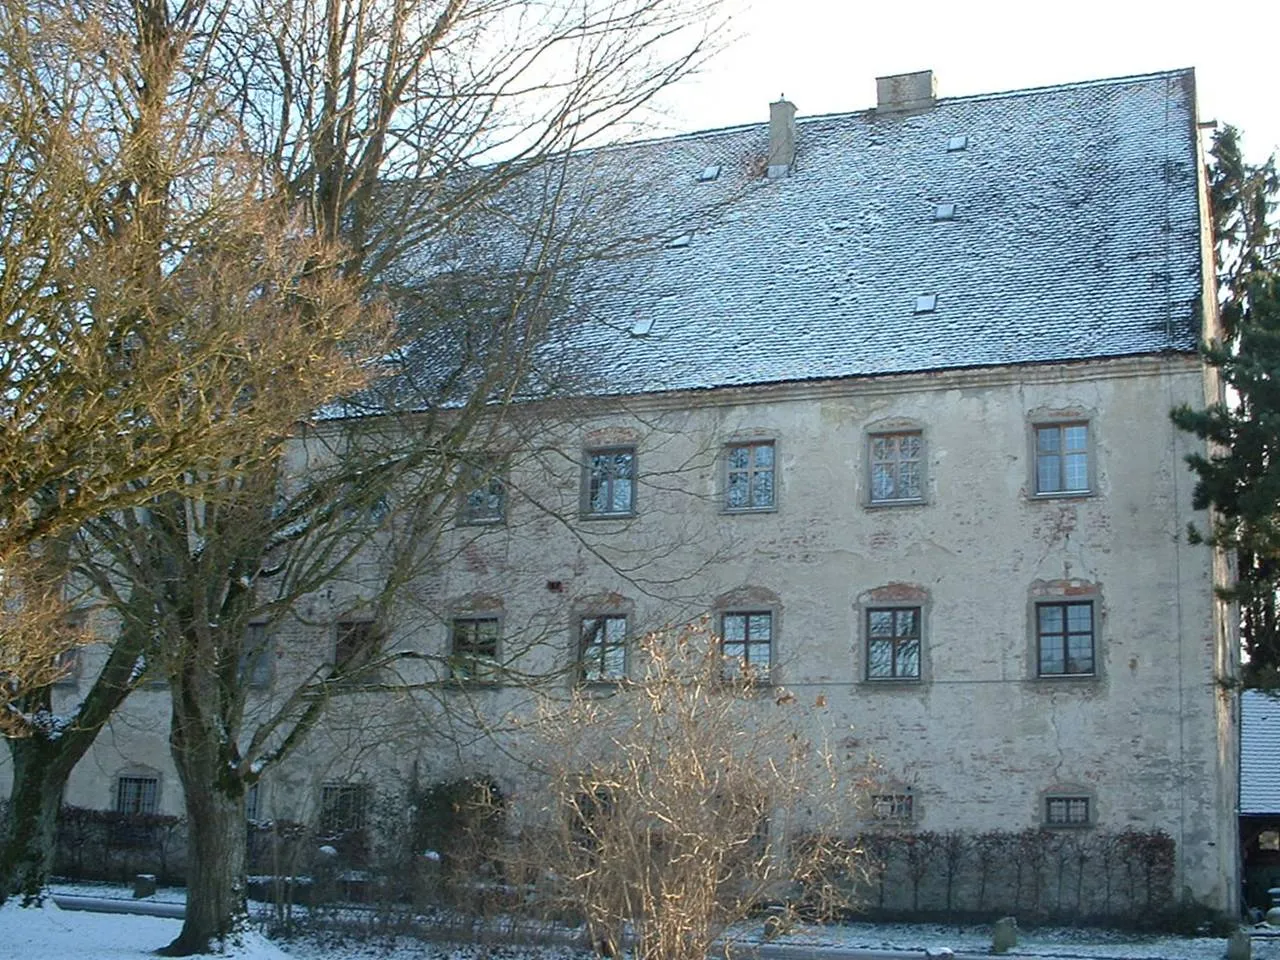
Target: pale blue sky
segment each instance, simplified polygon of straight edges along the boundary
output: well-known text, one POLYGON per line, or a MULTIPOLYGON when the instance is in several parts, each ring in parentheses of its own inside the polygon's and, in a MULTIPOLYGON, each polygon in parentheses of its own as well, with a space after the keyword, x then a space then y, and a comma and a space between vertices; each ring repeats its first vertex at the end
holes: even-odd
POLYGON ((1280 82, 1273 55, 1280 5, 1273 0, 1237 0, 1219 5, 1171 0, 1077 0, 1070 4, 1037 3, 1032 0, 904 0, 870 3, 835 0, 728 0, 738 40, 716 57, 699 76, 679 85, 667 99, 668 127, 677 132, 767 120, 767 104, 783 93, 806 115, 863 109, 875 103, 875 76, 933 68, 940 96, 975 94, 1191 66, 1196 68, 1202 119, 1229 122, 1244 130, 1247 152, 1257 160, 1280 145, 1280 82), (1221 9, 1228 22, 1214 22, 1215 9, 1221 9))

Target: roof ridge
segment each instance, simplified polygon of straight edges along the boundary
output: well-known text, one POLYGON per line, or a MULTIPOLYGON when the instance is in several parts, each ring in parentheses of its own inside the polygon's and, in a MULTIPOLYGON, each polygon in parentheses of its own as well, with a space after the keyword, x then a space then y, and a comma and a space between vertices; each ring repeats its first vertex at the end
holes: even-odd
MULTIPOLYGON (((1065 91, 1129 84, 1138 82, 1194 76, 1195 67, 1182 67, 1142 73, 1016 88, 1010 90, 940 97, 935 102, 935 106, 959 103, 997 100, 1065 91)), ((599 153, 645 146, 654 146, 746 131, 769 126, 767 118, 757 121, 654 136, 584 147, 570 152, 579 157, 599 153)), ((873 115, 876 109, 873 105, 856 109, 796 116, 797 125, 861 115, 873 115)))

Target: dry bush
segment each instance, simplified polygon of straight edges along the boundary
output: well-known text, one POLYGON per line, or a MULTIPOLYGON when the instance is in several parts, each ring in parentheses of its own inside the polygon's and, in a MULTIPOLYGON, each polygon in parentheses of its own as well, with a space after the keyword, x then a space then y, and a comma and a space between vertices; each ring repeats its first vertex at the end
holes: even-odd
POLYGON ((529 849, 562 912, 585 919, 595 949, 612 955, 630 938, 635 956, 644 960, 702 960, 731 926, 766 908, 782 912, 765 929, 784 929, 792 912, 803 906, 809 915, 829 914, 843 904, 844 879, 861 869, 861 851, 841 839, 844 816, 855 807, 860 778, 841 768, 811 732, 821 726, 822 700, 810 707, 783 689, 744 675, 720 655, 718 643, 703 630, 689 628, 673 635, 653 634, 639 645, 641 680, 611 687, 582 686, 566 710, 543 724, 543 749, 550 760, 540 824, 529 830, 529 849))

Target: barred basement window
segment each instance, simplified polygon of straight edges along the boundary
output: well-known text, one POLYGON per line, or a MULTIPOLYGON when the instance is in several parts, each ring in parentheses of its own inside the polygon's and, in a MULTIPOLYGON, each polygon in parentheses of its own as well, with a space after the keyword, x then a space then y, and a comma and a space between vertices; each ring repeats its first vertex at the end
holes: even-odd
POLYGON ((156 814, 158 807, 158 777, 122 776, 117 778, 116 787, 115 811, 124 814, 156 814))
POLYGON ((1090 824, 1090 798, 1085 796, 1053 796, 1045 798, 1045 825, 1050 826, 1084 826, 1090 824))
POLYGON ((912 819, 913 803, 913 796, 909 793, 897 793, 895 794, 880 794, 871 796, 871 807, 874 818, 880 820, 908 821, 912 819))
POLYGON ((371 792, 368 784, 336 783, 322 784, 320 802, 319 831, 322 836, 336 836, 363 828, 366 823, 371 792))

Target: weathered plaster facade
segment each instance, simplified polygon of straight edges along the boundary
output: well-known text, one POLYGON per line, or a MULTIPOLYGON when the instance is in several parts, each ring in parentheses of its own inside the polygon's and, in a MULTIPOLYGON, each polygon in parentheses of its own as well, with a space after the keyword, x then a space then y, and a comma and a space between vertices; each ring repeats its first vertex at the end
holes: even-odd
MULTIPOLYGON (((952 317, 938 316, 936 353, 915 355, 888 339, 899 321, 845 331, 851 357, 873 357, 882 341, 894 372, 807 376, 824 359, 786 378, 768 372, 786 360, 761 349, 760 377, 733 385, 692 383, 696 362, 673 370, 687 385, 582 401, 569 413, 552 402, 531 405, 515 418, 501 522, 449 526, 435 568, 412 583, 386 627, 390 647, 428 655, 401 670, 413 682, 447 681, 455 619, 495 621, 504 683, 436 685, 414 697, 361 692, 339 698, 330 722, 289 765, 263 781, 260 814, 302 819, 313 816, 323 781, 390 781, 390 771, 438 777, 487 772, 517 796, 525 779, 511 722, 535 717, 539 699, 564 697, 577 679, 582 617, 625 617, 629 637, 706 617, 718 633, 724 615, 765 617, 770 681, 817 705, 815 727, 839 731, 843 749, 876 758, 887 779, 913 796, 911 827, 936 831, 1014 829, 1045 825, 1051 797, 1087 801, 1084 828, 1164 830, 1177 844, 1178 894, 1228 912, 1237 904, 1236 726, 1229 682, 1237 664, 1230 612, 1213 593, 1229 576, 1223 559, 1185 541, 1187 523, 1206 524, 1190 507, 1193 482, 1183 460, 1197 443, 1170 424, 1169 409, 1215 400, 1219 390, 1192 350, 1196 333, 1214 330, 1202 183, 1194 161, 1177 190, 1186 203, 1184 316, 1174 317, 1166 280, 1162 313, 1140 323, 1124 305, 1128 340, 1107 345, 1108 323, 1082 313, 1063 321, 1091 331, 1082 346, 1043 345, 990 304, 970 333, 978 359, 952 359, 966 337, 952 317), (613 516, 589 516, 590 451, 631 451, 635 500, 620 493, 613 516), (768 448, 772 496, 737 510, 728 508, 729 447, 768 448), (918 438, 917 470, 900 497, 873 490, 874 436, 918 438), (870 611, 919 644, 915 660, 871 663, 870 611), (1063 444, 1061 461, 1041 457, 1047 442, 1063 444), (1052 626, 1058 615, 1083 618, 1076 628, 1052 626)), ((111 807, 116 778, 136 769, 157 771, 160 809, 178 813, 182 798, 166 752, 167 698, 163 690, 140 690, 70 779, 68 803, 111 807)), ((272 694, 332 655, 336 625, 385 576, 372 549, 339 581, 274 630, 272 694)), ((768 185, 781 198, 804 187, 806 127, 796 135, 797 172, 768 185)), ((927 343, 935 316, 912 319, 903 343, 927 343)), ((950 129, 941 100, 934 112, 891 120, 950 129)), ((1130 225, 1136 214, 1105 198, 1098 209, 1130 225)), ((1158 79, 1176 100, 1190 87, 1182 74, 1158 79)), ((961 233, 955 257, 963 267, 977 256, 961 233)), ((1089 260, 1078 285, 1103 269, 1089 260)), ((957 110, 985 110, 983 103, 957 101, 957 110)))

